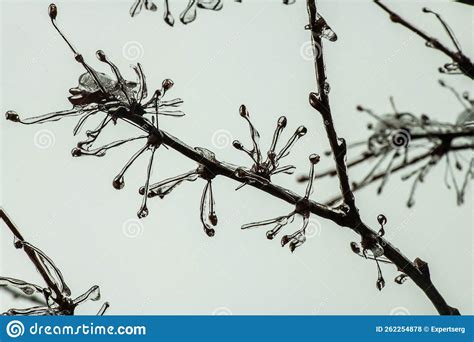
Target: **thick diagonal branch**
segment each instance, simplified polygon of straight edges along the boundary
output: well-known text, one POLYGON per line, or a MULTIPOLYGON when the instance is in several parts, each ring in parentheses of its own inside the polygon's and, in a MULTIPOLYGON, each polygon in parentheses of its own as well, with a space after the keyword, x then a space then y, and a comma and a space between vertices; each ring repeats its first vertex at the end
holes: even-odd
POLYGON ((318 20, 316 4, 316 0, 307 0, 307 7, 309 18, 309 27, 311 30, 314 47, 314 51, 319 51, 315 56, 315 63, 318 94, 317 98, 313 97, 312 106, 320 112, 323 118, 325 127, 335 161, 337 173, 343 197, 345 204, 349 206, 349 211, 347 215, 348 222, 346 222, 347 226, 359 234, 366 243, 376 242, 384 247, 384 255, 396 265, 398 269, 402 271, 410 277, 426 294, 440 314, 447 315, 459 314, 459 311, 449 306, 432 282, 429 274, 422 273, 418 267, 406 257, 396 248, 361 221, 358 211, 355 205, 355 200, 349 184, 349 179, 345 162, 345 143, 342 150, 334 125, 330 108, 328 95, 325 90, 327 81, 326 78, 323 48, 322 41, 318 26, 318 20))
POLYGON ((322 51, 322 38, 318 31, 318 20, 317 16, 316 5, 314 1, 307 1, 307 5, 309 18, 309 29, 311 30, 312 40, 314 46, 315 56, 315 66, 317 85, 317 94, 312 94, 310 101, 314 108, 318 107, 318 110, 322 116, 324 125, 329 142, 336 164, 336 170, 339 181, 341 194, 344 199, 344 204, 348 205, 349 211, 352 215, 358 216, 353 195, 351 191, 347 169, 345 164, 346 152, 346 146, 344 141, 338 138, 334 125, 328 95, 328 86, 325 68, 324 57, 322 51))
MULTIPOLYGON (((426 294, 440 314, 448 315, 460 313, 455 309, 450 307, 439 293, 427 275, 422 273, 415 264, 402 254, 399 250, 361 221, 350 189, 348 177, 344 159, 345 153, 341 155, 338 149, 337 135, 332 124, 328 131, 328 136, 336 140, 334 154, 335 158, 341 172, 340 179, 343 179, 345 189, 349 189, 351 195, 348 199, 349 210, 343 207, 339 208, 334 208, 309 200, 309 210, 314 214, 332 221, 338 225, 352 229, 366 241, 377 243, 384 247, 386 257, 396 265, 398 269, 408 275, 426 294)), ((207 157, 171 134, 162 130, 158 132, 163 136, 163 143, 190 159, 205 166, 211 173, 241 182, 246 181, 236 174, 237 166, 223 162, 207 157)), ((248 185, 263 191, 290 204, 295 204, 303 198, 292 191, 271 183, 248 182, 248 185)), ((142 117, 135 117, 137 125, 142 130, 147 131, 145 121, 141 123, 142 117)))
MULTIPOLYGON (((236 175, 237 166, 212 159, 204 156, 196 150, 172 135, 164 131, 160 131, 163 135, 163 140, 164 144, 198 163, 203 165, 211 172, 215 175, 223 176, 239 182, 245 181, 236 175)), ((267 183, 252 182, 247 184, 259 189, 275 197, 283 200, 291 204, 295 204, 303 198, 292 191, 269 182, 267 183)), ((345 226, 346 216, 343 211, 323 205, 314 201, 310 201, 311 212, 319 216, 328 219, 342 226, 345 226)))
MULTIPOLYGON (((401 271, 410 276, 419 287, 423 290, 434 305, 440 314, 450 315, 458 311, 452 308, 448 305, 432 283, 431 280, 421 273, 416 266, 395 247, 390 244, 387 240, 381 237, 377 236, 376 232, 364 224, 361 220, 357 220, 350 216, 340 209, 334 209, 310 200, 310 209, 311 213, 330 220, 341 226, 349 227, 366 239, 370 239, 375 241, 384 247, 386 257, 392 261, 397 267, 401 271)), ((214 160, 204 156, 191 147, 172 135, 162 130, 164 138, 164 143, 171 148, 182 154, 188 158, 206 166, 213 173, 240 182, 243 180, 235 175, 236 166, 214 160)), ((277 198, 279 198, 291 204, 296 204, 302 197, 289 190, 271 183, 262 184, 260 183, 250 183, 249 185, 261 190, 277 198)))

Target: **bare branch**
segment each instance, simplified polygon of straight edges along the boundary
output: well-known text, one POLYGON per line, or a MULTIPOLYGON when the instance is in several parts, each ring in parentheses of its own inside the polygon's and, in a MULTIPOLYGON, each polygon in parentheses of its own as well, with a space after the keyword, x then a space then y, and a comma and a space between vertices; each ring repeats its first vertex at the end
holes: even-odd
MULTIPOLYGON (((73 315, 77 306, 88 300, 96 301, 100 299, 100 291, 97 285, 92 286, 87 292, 74 299, 71 298, 71 291, 65 282, 61 272, 47 255, 41 250, 24 240, 19 230, 3 209, 0 206, 0 218, 12 232, 15 238, 15 247, 24 251, 28 256, 40 274, 47 286, 46 288, 14 278, 0 276, 0 286, 6 286, 6 291, 16 294, 10 287, 21 290, 21 296, 25 295, 33 302, 41 305, 23 309, 10 309, 4 314, 9 315, 73 315), (44 302, 33 296, 40 293, 44 298, 44 302)), ((99 312, 102 316, 109 304, 105 302, 99 312)))
POLYGON ((424 13, 432 13, 436 16, 443 26, 456 47, 456 51, 451 50, 435 38, 422 31, 404 19, 398 14, 391 10, 385 5, 378 0, 374 0, 374 2, 389 14, 391 20, 395 23, 397 23, 407 28, 425 40, 427 46, 442 52, 453 60, 453 63, 444 64, 446 65, 438 70, 443 73, 462 73, 469 78, 474 79, 474 66, 470 59, 461 51, 449 27, 441 18, 438 14, 426 8, 422 9, 424 13))
POLYGON ((344 140, 338 139, 333 122, 329 102, 327 87, 322 40, 323 32, 329 28, 323 18, 317 15, 316 0, 307 0, 307 6, 309 17, 311 33, 315 51, 320 51, 315 56, 316 75, 318 94, 312 93, 310 96, 310 103, 322 116, 336 165, 336 168, 344 203, 349 207, 347 217, 346 226, 352 229, 362 237, 362 248, 372 250, 381 247, 384 255, 396 265, 398 269, 408 275, 426 294, 440 314, 447 315, 459 314, 458 310, 449 306, 433 284, 428 272, 423 273, 417 266, 416 263, 412 262, 386 240, 361 221, 358 211, 355 205, 355 200, 349 184, 349 179, 345 162, 346 148, 344 140))
MULTIPOLYGON (((378 219, 382 227, 377 233, 361 220, 352 191, 345 161, 347 150, 345 140, 337 136, 330 107, 328 94, 330 89, 325 70, 322 38, 333 41, 338 38, 321 15, 317 13, 315 0, 307 0, 309 23, 307 27, 311 32, 314 49, 320 52, 315 57, 317 92, 310 94, 309 100, 311 105, 321 114, 335 162, 343 204, 335 209, 308 199, 311 192, 315 164, 320 158, 316 155, 310 156, 311 166, 309 183, 305 196, 302 197, 289 190, 276 185, 269 180, 243 168, 219 161, 210 154, 202 153, 202 148, 193 148, 158 127, 158 114, 164 114, 158 110, 165 105, 171 106, 170 102, 161 101, 162 96, 173 84, 171 80, 164 80, 161 90, 157 90, 148 102, 142 104, 143 90, 138 91, 133 83, 123 80, 115 68, 102 51, 97 52, 98 59, 112 67, 116 76, 115 81, 106 75, 97 73, 85 64, 84 59, 71 46, 67 39, 63 37, 76 54, 76 60, 86 68, 87 73, 81 76, 80 82, 86 89, 72 89, 70 100, 74 105, 89 109, 86 105, 100 101, 102 105, 101 111, 108 113, 103 123, 97 130, 88 134, 89 140, 83 143, 90 147, 105 126, 109 119, 113 121, 122 120, 147 133, 147 143, 144 148, 154 150, 162 145, 169 147, 198 163, 199 167, 204 167, 212 176, 201 177, 208 181, 218 175, 255 187, 275 197, 295 205, 295 212, 301 214, 305 220, 302 228, 282 241, 282 246, 289 242, 291 251, 304 242, 304 233, 310 213, 330 220, 341 226, 349 228, 361 236, 361 244, 364 251, 371 251, 376 262, 379 275, 377 285, 380 291, 384 285, 379 260, 383 255, 397 266, 399 270, 411 278, 426 294, 440 314, 459 314, 458 310, 449 306, 432 283, 427 264, 417 258, 413 263, 396 248, 383 238, 383 225, 387 220, 378 219), (102 82, 116 85, 112 89, 101 86, 102 82), (153 114, 150 120, 145 114, 153 114), (154 109, 154 113, 147 113, 150 109, 154 109)), ((209 190, 210 215, 214 213, 212 193, 209 181, 204 189, 201 210, 202 216, 209 190)), ((254 150, 249 152, 258 165, 257 135, 251 125, 251 130, 254 142, 254 150)), ((133 161, 133 157, 113 183, 118 188, 123 187, 123 173, 133 161)), ((10 121, 22 122, 16 112, 9 111, 6 116, 10 121)), ((50 5, 50 16, 56 28, 61 33, 55 24, 56 14, 56 6, 50 5)), ((148 196, 150 171, 141 195, 148 196)), ((290 139, 289 143, 283 149, 281 159, 295 141, 290 139)), ((12 223, 12 231, 22 239, 12 223)), ((178 177, 177 182, 185 179, 178 177)), ((152 186, 151 192, 157 189, 152 186)), ((211 221, 216 221, 213 215, 211 221)))

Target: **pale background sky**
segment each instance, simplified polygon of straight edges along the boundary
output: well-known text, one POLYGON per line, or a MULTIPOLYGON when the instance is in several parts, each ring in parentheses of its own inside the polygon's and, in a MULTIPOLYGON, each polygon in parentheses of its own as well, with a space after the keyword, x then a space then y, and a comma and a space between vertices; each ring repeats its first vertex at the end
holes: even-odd
MULTIPOLYGON (((265 238, 265 228, 241 232, 241 224, 286 214, 292 206, 248 187, 234 193, 237 182, 219 178, 213 182, 219 221, 215 238, 206 237, 199 222, 199 201, 204 181, 185 184, 164 200, 154 199, 149 202, 150 215, 141 222, 139 235, 130 239, 124 232, 127 223, 134 222, 142 198, 136 193, 144 181, 147 158, 142 158, 127 172, 125 189, 118 191, 111 186, 112 179, 141 143, 116 149, 103 158, 71 158, 70 150, 82 136, 72 137, 75 118, 39 126, 19 126, 1 119, 1 203, 21 229, 25 237, 48 254, 61 269, 75 296, 98 283, 104 299, 111 303, 109 314, 210 314, 214 312, 240 314, 435 314, 432 304, 410 280, 403 285, 395 285, 396 268, 383 265, 386 286, 381 293, 374 287, 377 276, 375 263, 353 255, 348 244, 359 239, 353 232, 312 215, 313 236, 292 255, 287 248, 265 238)), ((299 124, 305 124, 310 132, 297 144, 288 160, 298 167, 297 175, 308 171, 307 156, 314 151, 322 155, 328 146, 319 115, 307 104, 308 93, 315 89, 313 65, 303 53, 310 36, 304 27, 308 20, 303 0, 286 7, 278 1, 247 1, 239 5, 227 0, 221 13, 199 10, 197 20, 186 27, 178 22, 171 29, 162 20, 161 5, 158 13, 143 11, 137 18, 128 17, 131 1, 58 1, 58 23, 92 66, 102 71, 110 71, 95 59, 95 51, 102 48, 130 80, 134 75, 129 63, 142 62, 150 89, 158 88, 164 78, 173 78, 175 85, 168 97, 182 97, 186 118, 163 118, 160 126, 192 146, 202 146, 214 150, 219 159, 236 164, 249 165, 249 160, 229 144, 234 138, 250 144, 247 126, 238 114, 239 105, 245 102, 262 137, 263 149, 268 148, 277 118, 284 113, 289 118, 285 140, 299 124), (130 44, 140 48, 136 57, 123 52, 130 44)), ((400 109, 452 122, 463 109, 450 93, 438 85, 437 67, 449 61, 445 56, 424 46, 424 42, 402 27, 391 23, 386 14, 370 1, 319 1, 319 9, 339 36, 338 42, 325 44, 331 103, 339 135, 350 141, 365 136, 368 118, 355 111, 356 104, 363 104, 381 113, 390 111, 388 97, 393 94, 400 109)), ((444 187, 442 180, 444 168, 439 164, 418 192, 414 209, 405 208, 410 186, 393 177, 381 197, 376 196, 374 186, 355 194, 363 220, 376 228, 378 213, 388 216, 387 238, 411 258, 420 257, 429 263, 433 281, 449 303, 464 313, 473 314, 473 238, 472 193, 469 189, 464 206, 455 205, 455 194, 444 187)), ((14 108, 25 117, 68 108, 67 91, 83 71, 51 26, 47 13, 48 1, 1 1, 1 112, 14 108)), ((467 55, 472 56, 473 13, 470 7, 445 1, 390 1, 391 8, 449 44, 436 18, 420 13, 423 6, 439 11, 452 27, 467 55)), ((11 234, 3 227, 0 234, 1 249, 0 274, 35 282, 42 282, 24 253, 13 248, 11 234)), ((159 149, 155 161, 152 182, 190 170, 196 165, 171 150, 159 149)), ((311 199, 323 201, 337 192, 335 181, 318 182, 311 199)), ((305 186, 295 183, 295 176, 275 176, 274 182, 302 193, 305 186)), ((463 76, 443 77, 460 91, 472 89, 472 83, 463 76)), ((135 134, 135 130, 123 125, 107 132, 107 140, 135 134)), ((0 296, 0 312, 20 303, 2 292, 0 296)), ((77 313, 93 314, 100 304, 88 302, 77 313)), ((171 1, 176 20, 186 3, 171 1)), ((333 164, 331 159, 323 156, 320 171, 333 164)), ((358 180, 365 169, 350 172, 358 180)), ((299 219, 284 232, 296 231, 299 219)))

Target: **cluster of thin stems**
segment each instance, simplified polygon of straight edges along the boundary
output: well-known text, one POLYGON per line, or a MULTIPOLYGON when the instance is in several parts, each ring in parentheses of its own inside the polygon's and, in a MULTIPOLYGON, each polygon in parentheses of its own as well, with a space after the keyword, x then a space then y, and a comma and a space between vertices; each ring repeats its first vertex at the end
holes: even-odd
MULTIPOLYGON (((361 165, 372 164, 361 181, 352 182, 351 190, 356 191, 375 183, 380 182, 376 192, 380 195, 391 177, 397 172, 406 171, 400 178, 404 181, 413 180, 406 205, 411 208, 415 203, 415 196, 418 186, 424 182, 430 171, 444 160, 445 164, 444 183, 446 187, 455 191, 457 205, 464 204, 465 195, 470 180, 474 178, 474 158, 472 154, 474 147, 474 100, 470 98, 467 92, 460 94, 445 82, 440 80, 440 85, 453 93, 463 107, 463 111, 459 114, 454 122, 440 122, 430 118, 426 115, 416 116, 408 112, 401 112, 396 108, 393 98, 389 98, 394 112, 380 115, 369 109, 362 106, 356 107, 359 111, 367 114, 377 122, 368 124, 370 135, 366 139, 349 144, 348 148, 361 150, 358 155, 347 162, 347 167, 350 168, 361 165), (466 156, 462 153, 466 151, 471 152, 466 156)), ((336 176, 336 168, 315 174, 316 179, 336 176)), ((326 201, 327 205, 334 205, 342 201, 342 196, 338 195, 326 201)), ((307 181, 307 176, 301 176, 298 181, 307 181)), ((331 151, 325 153, 330 155, 331 151)))
POLYGON ((374 0, 375 3, 388 13, 392 22, 400 24, 414 33, 423 39, 427 47, 440 51, 451 59, 451 62, 446 63, 438 69, 440 73, 455 75, 462 74, 474 80, 474 65, 468 56, 463 52, 457 39, 456 38, 454 33, 446 21, 437 12, 425 7, 421 10, 425 13, 434 15, 440 23, 453 44, 454 49, 447 47, 436 38, 424 32, 403 18, 397 13, 393 11, 379 0, 374 0))
MULTIPOLYGON (((100 288, 96 285, 92 286, 88 291, 75 298, 71 298, 71 291, 65 281, 61 271, 55 264, 52 259, 41 250, 24 239, 16 226, 4 210, 0 207, 0 218, 10 230, 14 237, 14 246, 18 249, 23 250, 35 267, 47 286, 41 286, 15 278, 0 276, 0 286, 19 290, 21 294, 32 299, 36 295, 42 296, 44 301, 39 300, 40 304, 35 306, 21 309, 13 308, 3 313, 3 315, 29 315, 33 316, 44 315, 73 315, 77 306, 89 300, 96 301, 100 300, 100 288)), ((109 306, 106 301, 97 313, 99 315, 103 315, 109 306)))
MULTIPOLYGON (((378 273, 377 288, 382 289, 385 283, 382 276, 379 261, 386 261, 395 265, 402 274, 398 277, 409 278, 426 294, 440 314, 459 314, 458 310, 449 306, 431 281, 428 265, 419 258, 412 261, 405 256, 383 236, 383 226, 387 219, 382 215, 378 217, 381 228, 377 233, 361 220, 349 178, 346 164, 347 146, 345 140, 337 135, 329 101, 330 86, 327 80, 324 58, 322 38, 334 42, 338 37, 317 10, 315 0, 307 0, 309 24, 305 27, 309 30, 314 47, 320 52, 314 58, 317 90, 309 95, 309 103, 322 117, 336 167, 335 171, 339 181, 342 203, 337 206, 328 206, 309 199, 313 188, 314 168, 320 157, 312 153, 310 157, 311 168, 308 176, 309 182, 304 196, 300 196, 275 184, 268 178, 278 170, 274 143, 270 148, 269 163, 265 163, 256 139, 258 133, 248 119, 248 113, 245 107, 241 108, 240 113, 249 123, 253 144, 253 150, 245 149, 239 141, 233 145, 248 154, 254 163, 250 169, 236 166, 217 160, 213 154, 205 149, 193 148, 160 128, 158 122, 162 97, 171 84, 166 81, 161 90, 156 91, 151 102, 142 103, 144 95, 144 77, 139 78, 139 87, 136 83, 123 80, 118 70, 105 56, 102 52, 98 52, 99 59, 110 65, 115 76, 115 80, 92 69, 72 46, 57 27, 55 21, 57 10, 55 5, 50 6, 50 15, 53 24, 72 50, 76 60, 83 65, 87 72, 82 76, 84 80, 72 96, 80 95, 72 104, 82 106, 82 111, 89 106, 103 106, 95 108, 106 115, 105 122, 110 119, 114 122, 122 120, 136 127, 145 133, 144 138, 147 142, 144 148, 134 155, 114 181, 114 186, 120 188, 123 183, 122 175, 138 156, 146 150, 152 150, 152 155, 148 168, 146 184, 138 191, 143 195, 143 202, 138 214, 142 218, 147 211, 145 199, 156 196, 163 197, 183 181, 191 181, 201 177, 206 181, 201 201, 201 220, 209 236, 214 234, 209 232, 211 228, 203 218, 204 207, 207 202, 210 208, 207 217, 213 226, 217 221, 214 211, 214 202, 210 180, 219 175, 261 190, 294 205, 295 209, 289 214, 274 219, 248 224, 242 228, 247 228, 269 224, 277 224, 274 228, 267 232, 267 237, 272 238, 297 214, 303 217, 303 226, 294 233, 283 237, 280 244, 287 245, 293 251, 305 241, 305 233, 310 213, 332 221, 340 226, 349 228, 360 235, 363 256, 376 261, 378 273), (197 169, 180 176, 154 184, 149 183, 153 153, 161 145, 169 147, 198 163, 197 169), (256 173, 258 168, 263 169, 267 179, 256 173), (152 112, 148 113, 147 103, 154 104, 152 112)), ((19 118, 18 114, 10 111, 6 114, 9 120, 27 123, 19 118)), ((279 121, 274 137, 280 135, 282 122, 279 121)), ((112 146, 117 146, 126 142, 121 140, 112 146)), ((295 140, 303 131, 296 132, 295 140)), ((281 158, 286 154, 284 146, 281 158)), ((172 101, 171 107, 177 103, 172 101)), ((353 250, 357 250, 353 244, 353 250)))
MULTIPOLYGON (((188 3, 183 11, 179 14, 179 20, 186 25, 196 20, 198 9, 202 9, 216 11, 220 11, 223 7, 223 0, 188 0, 188 3)), ((135 0, 130 9, 130 13, 131 17, 134 17, 140 13, 143 9, 155 12, 158 10, 158 6, 151 0, 135 0)), ((169 0, 163 0, 163 20, 170 26, 174 26, 175 20, 170 7, 169 0)), ((296 0, 282 0, 284 5, 294 4, 296 0)), ((241 3, 243 0, 235 0, 233 1, 241 3)))

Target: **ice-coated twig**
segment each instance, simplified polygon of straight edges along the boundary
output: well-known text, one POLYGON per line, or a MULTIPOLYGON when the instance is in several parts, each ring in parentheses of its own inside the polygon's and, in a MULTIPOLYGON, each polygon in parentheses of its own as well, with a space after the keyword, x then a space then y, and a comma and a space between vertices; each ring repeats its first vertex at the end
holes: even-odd
MULTIPOLYGON (((351 188, 345 160, 347 150, 345 141, 337 136, 331 112, 328 94, 328 88, 324 59, 324 49, 322 39, 328 37, 322 32, 330 30, 325 21, 321 21, 316 6, 316 0, 307 0, 307 7, 309 19, 309 23, 307 27, 311 32, 312 41, 315 48, 319 53, 314 55, 316 73, 317 93, 310 93, 310 104, 321 114, 331 148, 332 155, 336 164, 336 172, 339 182, 343 204, 339 208, 345 213, 346 221, 343 225, 350 228, 360 235, 363 249, 368 250, 378 250, 378 246, 383 247, 383 253, 374 253, 374 255, 383 255, 397 266, 398 270, 408 275, 425 293, 440 314, 447 315, 459 315, 459 311, 448 305, 433 283, 426 267, 420 270, 418 259, 412 262, 382 236, 376 233, 362 221, 355 203, 355 198, 351 188)), ((379 277, 377 283, 379 290, 384 284, 383 278, 379 277)), ((335 37, 335 34, 330 36, 335 37)))
MULTIPOLYGON (((25 240, 16 226, 4 210, 0 207, 0 218, 10 230, 15 238, 14 245, 17 249, 22 249, 26 254, 34 265, 46 284, 46 288, 41 286, 11 277, 0 277, 0 286, 4 286, 19 289, 25 296, 31 296, 38 294, 43 295, 45 304, 24 309, 11 309, 2 314, 5 315, 73 315, 77 306, 88 300, 97 301, 100 299, 100 290, 96 284, 83 294, 74 299, 71 298, 71 291, 65 281, 61 271, 54 263, 51 258, 41 250, 25 240)), ((98 314, 103 315, 109 304, 105 302, 98 314)))
POLYGON ((249 126, 252 143, 253 146, 251 150, 247 149, 239 140, 234 140, 233 145, 236 149, 244 152, 252 159, 253 165, 248 169, 241 168, 237 174, 239 177, 243 178, 244 182, 259 182, 263 183, 271 181, 271 176, 280 173, 292 174, 295 169, 294 165, 280 166, 279 161, 289 155, 291 149, 298 140, 307 133, 306 127, 302 126, 298 127, 294 133, 283 147, 277 153, 276 148, 282 133, 287 125, 287 120, 285 116, 282 116, 278 119, 270 147, 264 158, 260 145, 260 135, 258 131, 251 122, 249 112, 244 104, 239 109, 240 116, 246 120, 249 126))
MULTIPOLYGON (((442 158, 457 158, 457 152, 465 150, 473 150, 474 126, 469 124, 474 118, 474 108, 469 97, 468 93, 460 94, 444 81, 440 80, 440 85, 454 94, 464 109, 457 117, 455 122, 441 122, 432 119, 425 114, 418 116, 405 112, 400 112, 393 106, 394 113, 379 115, 371 110, 361 106, 357 107, 358 111, 365 113, 376 119, 376 124, 368 124, 371 134, 366 141, 365 149, 360 155, 346 164, 348 168, 362 164, 374 163, 361 181, 353 182, 351 188, 354 192, 381 179, 381 182, 376 193, 380 194, 394 173, 407 169, 416 163, 424 161, 423 166, 403 176, 402 180, 408 179, 423 168, 423 179, 442 158), (409 155, 415 155, 411 159, 409 155)), ((415 192, 421 179, 416 178, 407 202, 407 206, 413 206, 415 192)), ((316 175, 316 179, 337 174, 334 168, 316 175)), ((455 187, 458 205, 463 203, 464 193, 455 187)), ((325 202, 329 205, 333 205, 342 201, 342 196, 337 196, 325 202)), ((456 183, 456 176, 447 166, 445 180, 448 175, 456 183)), ((463 161, 456 160, 456 171, 463 169, 463 161)), ((307 177, 301 176, 298 181, 307 181, 307 177)), ((356 143, 357 147, 365 147, 356 143)))
MULTIPOLYGON (((392 264, 392 261, 385 257, 384 256, 384 250, 383 246, 376 242, 362 239, 361 247, 357 242, 351 242, 350 246, 353 252, 361 257, 375 261, 377 269, 377 275, 376 288, 380 291, 384 288, 385 284, 380 263, 392 264)), ((382 213, 376 218, 380 225, 380 229, 377 236, 384 236, 385 232, 384 227, 387 222, 386 218, 382 213)))
MULTIPOLYGON (((317 91, 310 94, 310 103, 322 116, 333 156, 337 165, 336 170, 344 203, 337 207, 330 207, 298 195, 269 181, 265 182, 249 182, 248 185, 296 206, 297 213, 311 213, 330 220, 340 226, 349 228, 361 236, 363 248, 371 250, 377 245, 383 246, 383 255, 397 266, 398 270, 409 276, 431 301, 440 314, 459 314, 458 310, 448 305, 431 280, 427 264, 417 259, 412 262, 380 234, 373 230, 361 220, 355 203, 355 199, 351 189, 345 161, 347 150, 345 140, 337 136, 335 129, 328 98, 330 87, 326 80, 326 74, 324 64, 324 54, 322 50, 322 37, 334 41, 336 36, 324 19, 317 13, 315 0, 307 0, 309 23, 307 27, 310 31, 315 47, 320 47, 321 53, 315 56, 317 91)), ((126 121, 146 132, 159 133, 163 144, 202 165, 208 169, 213 175, 225 177, 239 182, 243 180, 238 174, 239 167, 206 156, 160 128, 144 116, 137 115, 135 116, 128 116, 126 121)), ((290 247, 296 248, 299 240, 290 239, 290 247)), ((307 221, 304 220, 303 229, 307 221)))
MULTIPOLYGON (((180 175, 172 177, 151 185, 148 189, 145 187, 141 187, 138 192, 143 195, 146 194, 148 198, 157 197, 163 198, 172 192, 179 185, 186 181, 193 182, 197 179, 200 178, 206 181, 202 194, 200 204, 200 219, 206 234, 211 237, 215 235, 215 230, 212 226, 216 226, 218 222, 218 218, 215 211, 215 201, 212 186, 212 181, 216 175, 208 168, 204 164, 199 164, 197 168, 195 169, 180 175)), ((214 153, 204 148, 196 147, 195 151, 205 157, 217 162, 214 153)))
POLYGON ((474 80, 474 66, 469 57, 466 56, 462 51, 451 29, 439 14, 425 7, 422 12, 426 13, 433 14, 439 21, 445 30, 456 50, 452 50, 443 44, 436 38, 433 37, 419 29, 404 19, 398 14, 390 9, 379 0, 374 0, 375 3, 388 13, 392 22, 400 24, 425 40, 426 46, 440 51, 452 59, 452 62, 446 64, 438 69, 441 73, 452 74, 462 74, 474 80))
POLYGON ((280 216, 276 218, 247 224, 244 225, 240 228, 245 229, 269 225, 272 224, 276 224, 274 227, 266 232, 267 238, 271 240, 278 234, 283 227, 294 220, 295 215, 299 215, 303 218, 303 223, 301 228, 292 234, 283 236, 281 242, 282 248, 288 244, 291 252, 294 252, 295 249, 303 244, 306 240, 306 229, 308 225, 311 212, 309 202, 309 197, 313 191, 314 171, 315 165, 319 162, 320 158, 317 154, 312 154, 309 158, 311 166, 310 165, 309 179, 312 180, 308 182, 304 197, 299 200, 295 205, 295 209, 287 215, 280 216))
MULTIPOLYGON (((218 11, 222 9, 223 5, 223 0, 188 0, 188 3, 185 8, 181 13, 179 17, 181 22, 184 24, 188 24, 192 22, 196 19, 197 13, 198 8, 211 10, 218 11)), ((153 12, 157 11, 157 6, 150 0, 135 0, 130 9, 130 16, 134 17, 140 13, 143 7, 148 10, 153 12)), ((170 26, 174 26, 175 20, 170 10, 169 4, 169 0, 163 0, 163 20, 170 26)))
MULTIPOLYGON (((186 25, 196 20, 197 14, 197 9, 203 9, 215 11, 220 11, 223 7, 223 0, 189 0, 186 6, 179 16, 181 22, 186 25)), ((150 0, 134 0, 129 12, 131 17, 134 17, 140 13, 143 7, 147 10, 154 12, 157 11, 157 6, 150 0)), ((163 20, 170 26, 174 26, 175 20, 170 10, 169 4, 169 0, 163 0, 163 20)), ((289 5, 295 3, 296 0, 282 0, 282 4, 289 5)), ((235 2, 242 3, 242 0, 234 0, 235 2)))
MULTIPOLYGON (((146 143, 125 165, 113 181, 113 185, 117 190, 124 187, 123 176, 127 170, 141 154, 150 149, 151 153, 145 184, 149 184, 155 150, 163 144, 161 132, 158 125, 159 115, 179 117, 185 115, 180 110, 174 109, 182 104, 182 99, 163 100, 163 98, 172 87, 174 83, 169 79, 165 79, 162 83, 161 89, 156 90, 147 101, 148 92, 143 67, 139 64, 133 67, 138 79, 134 82, 125 80, 119 69, 102 50, 98 50, 96 54, 97 59, 109 67, 115 79, 103 73, 95 71, 90 65, 86 63, 82 55, 76 50, 57 25, 56 20, 58 12, 56 5, 51 4, 48 10, 52 24, 74 54, 75 60, 85 68, 86 72, 79 77, 79 85, 71 90, 69 100, 73 105, 72 109, 43 115, 31 118, 21 119, 17 112, 11 111, 6 111, 6 119, 15 122, 26 124, 42 123, 59 120, 66 117, 81 116, 74 130, 74 136, 78 133, 88 118, 100 112, 107 114, 97 128, 86 132, 87 139, 79 142, 71 152, 74 157, 85 156, 95 156, 102 157, 109 150, 140 139, 146 139, 146 143), (147 134, 115 141, 96 148, 93 145, 107 126, 111 123, 115 124, 118 120, 122 120, 138 128, 147 134)), ((147 196, 145 195, 137 214, 140 219, 148 215, 146 204, 147 196)), ((135 12, 139 11, 143 5, 148 9, 154 8, 153 2, 144 2, 136 1, 135 12)))

